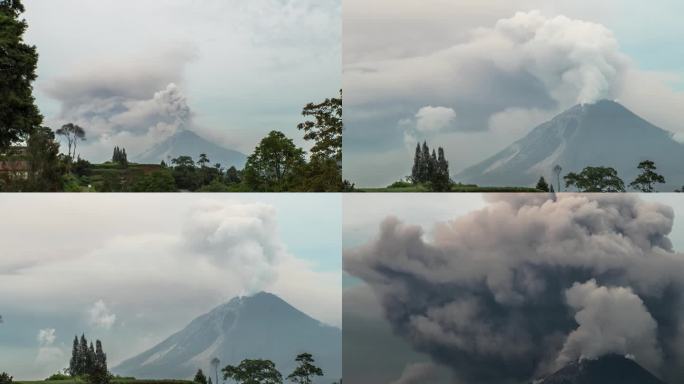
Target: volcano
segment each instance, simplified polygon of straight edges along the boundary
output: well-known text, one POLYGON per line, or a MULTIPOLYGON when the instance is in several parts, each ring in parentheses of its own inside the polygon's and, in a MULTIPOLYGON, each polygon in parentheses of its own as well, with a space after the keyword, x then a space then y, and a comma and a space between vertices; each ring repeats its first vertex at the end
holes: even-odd
POLYGON ((534 186, 541 175, 556 186, 557 180, 552 170, 557 164, 563 168, 561 176, 571 172, 578 172, 588 166, 614 167, 627 186, 640 171, 636 167, 641 161, 648 160, 654 161, 658 172, 666 178, 666 184, 655 186, 660 191, 671 191, 684 185, 684 145, 673 139, 673 135, 641 118, 617 102, 602 100, 595 103, 576 105, 535 128, 527 135, 491 157, 455 175, 455 181, 488 186, 534 186))
POLYGON ((665 383, 631 359, 620 355, 611 354, 603 356, 597 359, 583 359, 572 363, 564 367, 552 374, 542 379, 534 381, 534 384, 665 384, 665 383))
POLYGON ((171 159, 181 156, 190 156, 196 161, 202 153, 206 154, 212 164, 220 163, 226 169, 234 165, 238 169, 242 169, 246 161, 246 155, 236 150, 228 149, 213 143, 191 131, 187 130, 181 130, 163 141, 156 144, 138 156, 134 159, 137 163, 146 164, 158 164, 162 161, 169 163, 171 159))
POLYGON ((341 376, 341 329, 321 323, 298 310, 277 296, 263 292, 249 297, 237 297, 205 314, 198 317, 183 329, 152 348, 123 362, 111 371, 122 376, 133 376, 137 378, 176 379, 192 378, 198 369, 212 373, 210 362, 214 357, 220 358, 220 367, 239 364, 243 359, 267 359, 273 361, 280 372, 286 377, 296 366, 294 359, 300 353, 307 352, 313 355, 316 365, 322 368, 324 375, 317 383, 328 383, 339 380, 341 376))

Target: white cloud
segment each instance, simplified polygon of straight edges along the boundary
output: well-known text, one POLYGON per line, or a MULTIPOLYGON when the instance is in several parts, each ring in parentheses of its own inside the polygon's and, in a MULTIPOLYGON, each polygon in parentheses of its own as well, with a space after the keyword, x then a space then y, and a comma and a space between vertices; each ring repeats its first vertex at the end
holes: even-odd
POLYGON ((438 107, 426 106, 418 110, 419 111, 415 114, 416 124, 416 129, 422 133, 431 133, 440 131, 446 129, 456 118, 456 113, 453 109, 439 106, 438 107))
POLYGON ((39 366, 41 370, 45 369, 45 366, 51 367, 50 369, 57 369, 62 362, 64 355, 64 351, 60 348, 53 345, 56 339, 56 330, 53 328, 48 328, 46 329, 41 329, 38 334, 37 339, 39 343, 38 352, 35 359, 35 364, 39 366))
POLYGON ((112 313, 108 307, 103 300, 99 300, 93 304, 93 305, 88 311, 89 319, 89 323, 93 326, 106 329, 110 329, 114 324, 116 320, 116 315, 112 313))
POLYGON ((49 329, 41 329, 38 334, 37 339, 38 340, 40 345, 43 346, 48 346, 53 344, 56 338, 55 334, 56 330, 52 328, 47 328, 49 329))

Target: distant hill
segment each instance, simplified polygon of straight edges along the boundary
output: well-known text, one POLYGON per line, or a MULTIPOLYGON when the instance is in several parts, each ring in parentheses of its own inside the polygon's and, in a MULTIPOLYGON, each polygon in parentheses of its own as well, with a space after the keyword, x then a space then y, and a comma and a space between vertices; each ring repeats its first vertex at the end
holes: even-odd
POLYGON ((597 359, 585 359, 571 363, 552 374, 542 379, 534 381, 534 384, 666 384, 633 360, 622 356, 613 354, 604 356, 597 359))
POLYGON ((340 379, 342 369, 341 352, 341 329, 326 325, 308 316, 273 294, 263 292, 249 297, 238 297, 193 320, 190 324, 151 349, 123 362, 111 370, 116 374, 141 378, 192 378, 199 367, 211 373, 210 364, 211 358, 218 357, 223 367, 229 364, 235 365, 246 358, 259 358, 272 360, 280 372, 286 377, 294 368, 296 355, 305 351, 313 354, 316 364, 323 369, 325 376, 315 383, 330 383, 340 379))
POLYGON ((211 142, 188 130, 181 130, 172 136, 161 142, 156 144, 132 160, 138 163, 158 164, 163 160, 167 162, 171 159, 183 155, 190 156, 197 162, 200 153, 206 154, 211 161, 211 164, 220 163, 223 167, 228 168, 234 166, 239 169, 243 168, 246 161, 246 155, 238 151, 222 147, 211 142))
POLYGON ((618 170, 618 174, 627 184, 633 180, 639 172, 637 166, 640 161, 651 160, 657 164, 657 172, 665 176, 667 184, 656 186, 657 190, 671 191, 684 185, 684 145, 674 140, 671 133, 655 126, 630 111, 620 104, 612 101, 603 100, 596 103, 577 105, 536 127, 527 135, 486 160, 464 170, 454 177, 457 182, 476 184, 486 186, 534 186, 541 175, 549 181, 556 180, 551 171, 556 164, 563 168, 562 175, 580 171, 587 166, 609 166, 618 170))

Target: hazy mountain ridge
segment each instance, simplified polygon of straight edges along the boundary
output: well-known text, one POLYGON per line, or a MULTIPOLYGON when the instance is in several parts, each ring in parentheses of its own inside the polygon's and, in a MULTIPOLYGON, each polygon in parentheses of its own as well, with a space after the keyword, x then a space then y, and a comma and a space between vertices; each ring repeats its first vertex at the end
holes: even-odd
POLYGON ((188 130, 181 130, 161 142, 156 144, 139 155, 133 160, 139 163, 158 164, 163 160, 168 163, 171 159, 182 155, 191 156, 196 162, 202 152, 206 154, 212 164, 220 163, 222 167, 227 168, 234 166, 239 169, 243 168, 246 161, 246 155, 236 150, 228 149, 213 143, 188 130))
POLYGON ((597 359, 585 359, 571 363, 552 374, 544 378, 534 381, 534 384, 665 384, 665 383, 631 359, 618 355, 613 354, 603 356, 597 359))
POLYGON ((326 375, 320 382, 331 382, 341 377, 341 329, 324 324, 308 316, 274 295, 262 292, 250 297, 238 297, 195 319, 182 330, 174 334, 156 346, 122 363, 113 369, 114 373, 141 378, 191 378, 199 367, 210 372, 210 362, 213 357, 219 357, 222 367, 228 364, 237 364, 245 358, 260 358, 272 360, 285 377, 295 368, 294 359, 299 352, 311 352, 326 375))
POLYGON ((563 168, 562 175, 580 171, 587 166, 609 166, 617 169, 620 176, 628 185, 640 171, 636 167, 641 160, 652 160, 657 164, 657 172, 665 176, 667 185, 657 186, 658 190, 673 190, 684 185, 684 145, 674 140, 671 133, 652 124, 633 113, 617 102, 602 100, 592 104, 576 105, 535 128, 527 135, 491 157, 464 170, 455 176, 455 181, 486 186, 533 186, 541 176, 556 181, 551 169, 558 164, 563 168))

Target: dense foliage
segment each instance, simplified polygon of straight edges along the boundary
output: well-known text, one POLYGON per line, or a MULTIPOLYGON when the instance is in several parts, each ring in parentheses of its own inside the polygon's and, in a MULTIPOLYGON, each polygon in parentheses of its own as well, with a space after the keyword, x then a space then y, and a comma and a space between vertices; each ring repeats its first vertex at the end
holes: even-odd
POLYGON ((433 148, 431 153, 426 141, 421 145, 419 142, 416 146, 414 161, 410 178, 413 183, 426 185, 432 191, 436 191, 441 192, 450 190, 451 183, 449 173, 449 164, 445 157, 443 148, 439 146, 437 154, 433 148))
POLYGON ((0 0, 0 53, 0 107, 0 154, 5 153, 13 143, 25 141, 35 128, 41 125, 42 119, 32 94, 32 84, 36 77, 38 54, 35 46, 29 46, 23 41, 23 36, 28 27, 26 21, 19 18, 24 11, 24 6, 20 0, 0 0))

